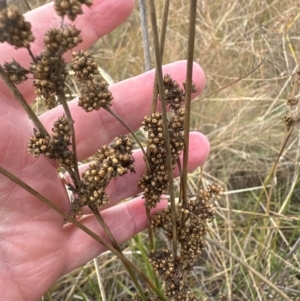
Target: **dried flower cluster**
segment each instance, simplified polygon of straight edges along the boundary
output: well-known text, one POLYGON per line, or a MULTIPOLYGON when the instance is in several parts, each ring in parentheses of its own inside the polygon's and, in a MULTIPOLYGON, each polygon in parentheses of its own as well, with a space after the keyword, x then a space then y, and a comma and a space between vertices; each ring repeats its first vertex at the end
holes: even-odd
POLYGON ((13 59, 12 61, 8 63, 6 62, 4 65, 4 70, 8 73, 11 80, 12 81, 17 85, 27 80, 27 75, 29 72, 29 70, 27 70, 24 68, 17 62, 13 59))
MULTIPOLYGON (((293 96, 292 96, 287 99, 287 104, 289 111, 289 113, 283 116, 282 119, 284 123, 288 130, 295 124, 300 120, 300 115, 299 100, 297 97, 293 96)), ((299 68, 296 72, 294 81, 294 85, 298 86, 298 90, 299 89, 300 83, 300 70, 299 68)))
POLYGON ((50 52, 46 50, 39 55, 31 65, 30 71, 33 75, 34 79, 34 85, 36 88, 35 90, 36 94, 44 99, 48 109, 50 109, 58 105, 55 96, 62 92, 64 87, 65 80, 67 75, 66 64, 64 60, 61 55, 55 54, 50 52))
MULTIPOLYGON (((207 222, 214 218, 214 210, 211 202, 214 197, 218 198, 222 193, 221 186, 214 184, 209 186, 206 190, 200 189, 199 194, 191 198, 189 198, 186 205, 179 203, 178 207, 176 227, 177 239, 181 247, 179 256, 174 257, 172 251, 168 249, 158 250, 154 250, 147 255, 157 276, 164 280, 166 284, 166 295, 175 299, 173 300, 193 300, 192 294, 188 294, 188 288, 184 281, 186 273, 192 269, 195 261, 201 253, 205 244, 204 240, 207 230, 207 222)), ((169 240, 173 239, 172 228, 171 210, 169 208, 155 213, 151 222, 151 228, 155 231, 162 229, 169 240)))
POLYGON ((25 47, 25 48, 29 47, 30 43, 34 41, 34 38, 31 31, 31 24, 25 21, 24 17, 17 7, 13 5, 7 6, 6 4, 6 0, 0 0, 0 42, 6 42, 18 48, 25 47))
MULTIPOLYGON (((180 109, 182 105, 185 100, 185 90, 186 86, 185 82, 183 83, 184 89, 184 90, 180 89, 180 88, 177 82, 171 78, 172 77, 168 74, 164 76, 164 85, 165 91, 164 89, 165 99, 166 103, 167 103, 172 111, 176 111, 180 109)), ((194 93, 197 91, 196 87, 193 82, 192 85, 192 93, 194 93)))
POLYGON ((132 156, 132 151, 134 143, 127 136, 116 137, 113 143, 108 146, 104 145, 96 154, 95 161, 89 164, 89 168, 82 174, 82 180, 78 191, 74 190, 74 193, 78 195, 73 204, 72 205, 72 211, 74 215, 79 214, 81 211, 83 206, 90 206, 95 205, 100 208, 101 207, 108 203, 109 199, 105 191, 106 188, 112 178, 125 175, 128 171, 135 172, 133 164, 134 160, 132 156))
POLYGON ((33 75, 34 79, 35 93, 43 99, 48 109, 53 108, 58 105, 57 99, 63 95, 64 84, 68 73, 67 70, 67 66, 62 56, 63 53, 78 45, 82 40, 79 35, 81 31, 72 26, 66 26, 60 29, 54 28, 47 31, 44 38, 44 42, 46 49, 38 56, 35 59, 31 64, 30 71, 33 75))
POLYGON ((100 80, 96 79, 95 80, 95 76, 100 75, 98 67, 91 55, 87 52, 81 51, 72 53, 73 57, 71 64, 71 69, 75 72, 75 76, 81 84, 80 91, 81 96, 79 98, 78 105, 83 108, 86 112, 90 112, 94 110, 98 110, 102 107, 104 108, 112 105, 113 98, 111 93, 108 88, 108 84, 104 81, 102 77, 100 76, 100 80))
POLYGON ((83 13, 81 5, 83 4, 89 7, 91 6, 93 1, 91 0, 55 0, 54 3, 54 7, 56 11, 56 12, 59 16, 63 16, 67 15, 70 20, 74 21, 78 15, 82 14, 83 13))
POLYGON ((30 139, 28 143, 28 152, 35 157, 37 157, 42 154, 46 155, 49 159, 57 160, 61 166, 67 169, 67 170, 74 167, 73 156, 73 151, 69 150, 70 140, 71 135, 69 123, 66 117, 64 116, 58 118, 58 120, 54 122, 54 126, 52 129, 52 137, 46 135, 34 129, 34 135, 30 139))
POLYGON ((79 30, 74 26, 66 26, 62 28, 54 28, 47 31, 44 38, 44 44, 47 50, 51 53, 64 52, 71 49, 75 47, 80 43, 82 42, 82 38, 80 36, 81 31, 79 30))
MULTIPOLYGON (((165 193, 168 187, 168 179, 166 157, 165 139, 163 133, 163 122, 161 113, 156 112, 148 116, 147 114, 142 123, 143 129, 148 132, 149 157, 150 167, 150 171, 142 176, 138 183, 138 187, 144 192, 145 204, 147 208, 154 208, 159 201, 161 194, 165 193)), ((164 75, 164 82, 166 101, 171 110, 171 116, 168 122, 172 160, 174 167, 184 147, 184 140, 183 136, 184 122, 184 108, 180 107, 184 100, 185 94, 184 90, 180 89, 178 83, 171 78, 170 75, 164 75)))

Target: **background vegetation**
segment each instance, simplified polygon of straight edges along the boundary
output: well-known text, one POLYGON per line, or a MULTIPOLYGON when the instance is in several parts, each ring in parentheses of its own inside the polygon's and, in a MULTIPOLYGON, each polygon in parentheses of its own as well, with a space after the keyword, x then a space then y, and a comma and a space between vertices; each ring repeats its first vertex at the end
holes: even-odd
MULTIPOLYGON (((211 144, 211 154, 203 170, 201 181, 206 184, 215 179, 227 190, 224 196, 216 205, 217 216, 210 229, 211 237, 254 268, 293 300, 300 300, 300 239, 299 128, 295 127, 286 148, 280 158, 277 173, 269 183, 274 188, 270 199, 262 186, 277 158, 281 145, 287 134, 281 118, 287 112, 286 101, 292 90, 293 74, 296 70, 299 55, 300 9, 298 1, 265 0, 243 1, 238 0, 222 1, 198 0, 195 61, 203 67, 207 77, 206 90, 193 105, 192 128, 207 135, 211 144), (219 92, 211 93, 251 71, 263 61, 259 69, 238 83, 219 92)), ((189 281, 194 281, 200 295, 214 301, 222 291, 231 300, 284 300, 247 269, 240 265, 231 257, 208 243, 198 266, 194 271, 194 277, 189 281)), ((100 272, 96 271, 93 262, 60 279, 54 287, 45 295, 44 300, 101 300, 98 280, 100 276, 107 300, 129 300, 129 294, 135 291, 120 262, 110 254, 103 254, 97 259, 100 272)), ((128 20, 116 30, 99 41, 91 49, 99 64, 116 82, 144 72, 144 60, 138 3, 136 9, 128 20)), ((177 0, 171 3, 164 59, 164 64, 186 58, 189 1, 177 0)), ((143 256, 146 235, 141 234, 135 239, 127 244, 125 252, 137 260, 143 256)), ((190 176, 191 190, 195 191, 199 183, 198 172, 190 176)), ((32 7, 40 5, 43 0, 31 0, 32 7)), ((22 6, 27 11, 24 1, 10 1, 22 6)), ((157 7, 160 19, 161 7, 157 7)))

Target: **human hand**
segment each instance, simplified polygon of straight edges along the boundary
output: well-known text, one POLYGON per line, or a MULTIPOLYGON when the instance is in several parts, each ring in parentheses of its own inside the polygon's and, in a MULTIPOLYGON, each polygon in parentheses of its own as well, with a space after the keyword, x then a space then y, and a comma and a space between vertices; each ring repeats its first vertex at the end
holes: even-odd
MULTIPOLYGON (((84 264, 105 250, 103 246, 98 243, 81 230, 70 224, 65 225, 62 217, 30 194, 0 174, 0 300, 38 300, 59 277, 84 264)), ((58 176, 55 163, 43 156, 36 159, 27 153, 27 141, 32 135, 34 126, 6 86, 0 81, 0 100, 1 104, 0 119, 0 165, 18 177, 61 208, 70 214, 70 205, 65 189, 58 176)), ((107 191, 110 198, 110 207, 103 210, 102 214, 118 243, 124 242, 147 226, 144 201, 140 196, 131 201, 117 205, 118 201, 138 193, 137 184, 138 178, 144 173, 144 162, 140 151, 134 152, 136 174, 130 174, 111 181, 107 191)), ((75 125, 78 155, 78 159, 81 160, 91 155, 104 144, 108 144, 115 136, 127 133, 122 125, 105 111, 101 110, 88 114, 77 106, 77 100, 69 103, 75 125)), ((144 115, 150 113, 154 73, 151 71, 110 86, 113 97, 113 110, 133 129, 138 128, 144 115)), ((102 36, 113 30, 128 17, 134 6, 134 1, 97 0, 90 9, 85 9, 85 14, 78 17, 75 22, 77 27, 82 30, 81 35, 85 41, 79 47, 85 49, 102 36)), ((27 14, 25 19, 31 22, 36 39, 32 46, 32 53, 39 54, 43 47, 43 34, 48 28, 59 25, 59 17, 55 17, 52 3, 39 8, 27 14)), ((204 162, 209 153, 209 143, 201 133, 192 133, 190 141, 189 169, 193 169, 204 162)), ((0 54, 1 64, 13 58, 26 68, 30 59, 25 49, 14 50, 10 45, 1 45, 0 54)), ((171 74, 173 78, 179 82, 184 81, 186 62, 180 61, 164 67, 164 73, 171 74)), ((64 113, 60 106, 39 117, 49 132, 53 126, 53 121, 64 113)), ((194 63, 193 79, 198 89, 197 95, 202 91, 205 83, 203 71, 198 65, 194 63)), ((89 215, 82 219, 82 223, 100 236, 106 236, 93 216, 89 215)), ((34 89, 30 80, 19 87, 28 102, 32 103, 34 96, 34 89)), ((160 202, 156 210, 166 206, 166 202, 160 202)), ((81 166, 82 172, 86 166, 81 166)))

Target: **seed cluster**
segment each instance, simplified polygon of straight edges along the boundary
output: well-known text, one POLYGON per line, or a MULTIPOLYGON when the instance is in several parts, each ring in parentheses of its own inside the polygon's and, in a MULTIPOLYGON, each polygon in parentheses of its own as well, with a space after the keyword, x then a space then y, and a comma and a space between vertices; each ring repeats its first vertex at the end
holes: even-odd
MULTIPOLYGON (((171 110, 177 112, 175 111, 179 110, 182 104, 185 100, 185 90, 186 86, 184 81, 184 84, 183 82, 184 90, 180 89, 179 85, 176 81, 172 79, 170 75, 169 76, 168 74, 164 76, 164 85, 165 91, 164 89, 165 99, 166 103, 168 104, 171 110)), ((196 87, 193 83, 192 86, 192 93, 194 93, 197 91, 196 87)))
POLYGON ((12 81, 17 85, 27 80, 27 75, 29 72, 30 71, 24 68, 17 62, 13 59, 12 61, 8 63, 6 62, 4 65, 4 70, 8 73, 11 80, 12 81))
POLYGON ((165 192, 168 187, 168 180, 165 150, 165 140, 163 135, 163 131, 162 114, 157 112, 145 117, 142 123, 144 130, 148 132, 149 154, 149 160, 150 164, 151 172, 143 175, 140 179, 138 183, 139 189, 143 190, 146 202, 145 203, 146 207, 151 208, 155 207, 159 200, 161 195, 165 192))
POLYGON ((72 211, 74 215, 80 213, 82 207, 87 205, 89 206, 96 205, 100 208, 109 202, 108 196, 104 191, 112 178, 125 175, 128 171, 135 172, 133 164, 134 160, 132 156, 132 151, 134 143, 126 136, 116 137, 112 144, 108 146, 103 146, 97 153, 94 162, 90 163, 88 168, 82 175, 82 180, 79 191, 76 192, 78 196, 73 205, 72 211))
MULTIPOLYGON (((288 114, 284 115, 282 118, 282 120, 288 130, 295 124, 300 121, 300 120, 299 97, 297 96, 291 96, 287 99, 286 103, 289 111, 288 114)), ((299 91, 300 81, 300 69, 297 69, 297 70, 294 76, 294 82, 295 86, 297 86, 299 91)), ((293 92, 293 94, 298 94, 294 92, 293 92)))
MULTIPOLYGON (((144 130, 148 132, 149 157, 150 167, 150 172, 142 176, 138 183, 138 187, 144 192, 145 204, 147 208, 154 208, 159 201, 161 194, 165 193, 168 188, 168 179, 166 159, 165 139, 163 133, 163 122, 161 113, 156 112, 149 115, 145 116, 142 124, 144 130)), ((173 166, 175 166, 176 162, 184 148, 184 141, 183 134, 185 110, 180 107, 185 98, 185 92, 179 88, 178 83, 171 78, 170 75, 164 75, 164 82, 166 101, 172 111, 168 123, 171 153, 173 166)))
POLYGON ((172 161, 173 165, 175 165, 177 160, 184 149, 184 139, 183 135, 184 125, 185 112, 184 108, 179 108, 171 117, 169 121, 168 128, 169 126, 170 144, 171 149, 172 161))
MULTIPOLYGON (((294 97, 290 97, 287 101, 287 105, 289 109, 289 113, 288 114, 283 116, 282 119, 287 129, 290 129, 294 124, 300 120, 299 104, 299 100, 298 99, 294 97)), ((296 79, 296 83, 299 84, 300 84, 300 78, 299 80, 300 75, 297 75, 296 79)))
POLYGON ((71 49, 75 47, 80 43, 82 42, 82 38, 79 36, 81 31, 79 30, 74 26, 66 26, 63 28, 54 28, 49 30, 45 33, 44 40, 44 44, 48 51, 52 53, 56 53, 56 52, 60 51, 64 52, 71 49))
POLYGON ((57 102, 53 104, 49 99, 58 93, 63 91, 65 79, 67 75, 66 64, 63 58, 46 50, 40 54, 32 64, 31 63, 30 71, 33 75, 34 79, 34 85, 36 88, 35 90, 36 94, 46 100, 46 104, 50 103, 52 106, 47 108, 51 109, 53 105, 57 106, 57 102))
MULTIPOLYGON (((148 256, 151 263, 156 274, 166 282, 167 296, 176 296, 175 300, 196 300, 193 296, 188 294, 186 286, 182 285, 180 281, 178 283, 179 276, 191 270, 196 260, 200 255, 205 244, 204 240, 207 230, 207 222, 214 218, 214 210, 211 202, 213 198, 219 199, 223 189, 217 184, 212 184, 206 189, 200 189, 198 195, 188 199, 186 204, 179 203, 177 213, 176 225, 177 239, 180 244, 180 255, 175 261, 174 256, 170 250, 155 250, 148 256), (176 277, 171 273, 175 273, 176 277), (168 278, 169 274, 172 277, 168 278), (178 272, 176 269, 178 266, 178 272)), ((153 231, 164 230, 166 236, 169 240, 173 240, 172 228, 171 209, 167 208, 154 214, 151 221, 151 227, 153 231)))
POLYGON ((75 50, 72 54, 73 58, 70 65, 71 69, 75 72, 75 75, 78 80, 85 80, 83 81, 91 80, 93 79, 95 75, 99 75, 99 72, 97 64, 95 63, 93 58, 88 51, 83 51, 81 50, 77 52, 75 50))
POLYGON ((99 82, 94 80, 95 81, 88 81, 86 85, 81 90, 81 96, 79 97, 78 106, 83 108, 86 112, 90 112, 94 110, 98 110, 102 107, 108 107, 112 105, 112 99, 113 101, 112 93, 109 91, 107 82, 103 80, 99 82))
POLYGON ((51 137, 46 135, 43 133, 34 129, 34 135, 29 139, 28 146, 28 152, 35 157, 39 157, 41 155, 39 154, 44 154, 48 157, 52 159, 52 146, 53 142, 51 137))
POLYGON ((56 12, 59 16, 63 16, 67 15, 70 20, 74 21, 78 15, 83 13, 81 5, 84 4, 89 7, 91 6, 93 1, 91 0, 55 0, 54 3, 54 7, 56 11, 56 12))
POLYGON ((148 255, 148 260, 151 264, 153 268, 155 275, 159 277, 165 281, 166 285, 166 297, 175 297, 179 300, 185 300, 184 297, 187 292, 187 288, 184 284, 184 270, 182 266, 181 260, 179 258, 175 258, 170 249, 164 249, 160 250, 152 250, 148 255), (179 295, 181 299, 178 299, 179 295))
POLYGON ((18 48, 25 47, 29 47, 30 43, 34 41, 34 38, 31 31, 31 24, 25 21, 24 17, 17 7, 13 5, 6 7, 6 0, 0 0, 0 42, 6 42, 18 48))
POLYGON ((113 101, 112 93, 109 91, 107 82, 102 78, 99 72, 97 64, 94 61, 93 57, 86 50, 85 52, 81 50, 82 51, 74 52, 72 53, 73 57, 71 64, 71 69, 74 71, 76 79, 79 81, 80 95, 78 105, 83 108, 87 112, 91 112, 94 110, 99 110, 102 106, 102 108, 106 108, 112 105, 112 99, 113 101))
POLYGON ((69 150, 71 133, 69 124, 67 118, 64 116, 60 116, 58 120, 54 122, 54 126, 52 129, 52 137, 46 135, 34 129, 34 135, 30 139, 28 143, 28 152, 35 157, 37 157, 41 154, 45 155, 49 158, 58 161, 63 168, 69 169, 74 167, 73 156, 73 152, 69 150))

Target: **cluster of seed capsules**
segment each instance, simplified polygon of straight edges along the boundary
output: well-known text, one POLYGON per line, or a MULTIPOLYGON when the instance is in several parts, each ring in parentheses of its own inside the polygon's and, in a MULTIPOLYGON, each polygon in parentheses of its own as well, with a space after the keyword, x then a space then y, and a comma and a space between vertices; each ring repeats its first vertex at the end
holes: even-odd
MULTIPOLYGON (((214 209, 212 203, 213 198, 219 198, 223 190, 218 184, 212 184, 206 189, 201 189, 198 194, 188 199, 185 205, 179 203, 177 210, 176 229, 177 239, 180 244, 180 255, 174 256, 173 252, 169 249, 155 249, 148 253, 148 260, 152 265, 156 276, 164 280, 166 285, 166 295, 176 300, 200 300, 190 293, 185 281, 186 275, 193 267, 195 261, 201 253, 205 245, 204 238, 207 232, 207 222, 214 218, 214 209)), ((155 231, 162 229, 169 240, 173 240, 171 212, 171 208, 167 208, 154 214, 152 218, 151 225, 152 230, 155 231)))
POLYGON ((28 152, 35 157, 37 157, 42 154, 46 156, 51 159, 56 160, 60 163, 60 165, 68 170, 74 167, 75 164, 73 160, 73 151, 69 149, 70 144, 71 133, 69 123, 65 116, 61 116, 54 123, 52 130, 52 137, 46 134, 36 130, 34 130, 34 135, 29 139, 28 146, 28 152))
POLYGON ((112 99, 113 101, 112 93, 109 91, 107 82, 103 80, 102 76, 96 77, 100 74, 97 65, 94 61, 93 57, 86 51, 72 52, 73 58, 71 64, 71 69, 74 71, 75 75, 79 82, 80 94, 78 105, 83 108, 86 112, 90 112, 94 110, 98 110, 102 107, 104 108, 112 105, 112 99))
POLYGON ((73 191, 77 196, 72 205, 72 212, 74 216, 81 212, 83 206, 93 206, 95 205, 100 208, 109 202, 109 198, 105 191, 111 179, 118 176, 122 176, 129 172, 135 172, 134 167, 134 160, 132 153, 134 142, 127 136, 115 137, 113 143, 108 146, 104 145, 97 153, 95 156, 95 161, 89 164, 88 168, 82 175, 82 180, 78 189, 73 191))
MULTIPOLYGON (((145 204, 147 208, 154 208, 160 199, 160 197, 168 188, 168 178, 166 158, 166 152, 165 139, 163 133, 163 126, 162 113, 156 112, 146 116, 142 122, 143 128, 148 134, 148 146, 149 144, 148 158, 150 166, 150 170, 142 176, 138 183, 138 187, 144 192, 145 204)), ((185 92, 179 86, 177 82, 172 79, 170 75, 164 75, 164 91, 166 102, 170 109, 171 115, 168 123, 172 160, 174 167, 184 147, 184 140, 183 136, 184 122, 184 110, 181 106, 185 98, 185 92)))
POLYGON ((82 7, 82 3, 83 4, 89 7, 92 5, 93 1, 91 0, 54 0, 54 7, 58 15, 64 17, 62 16, 67 16, 70 20, 74 21, 78 15, 83 13, 82 7))
MULTIPOLYGON (((67 51, 72 49, 82 42, 80 35, 80 30, 73 26, 69 25, 64 25, 59 28, 54 28, 50 29, 45 33, 44 40, 45 51, 35 56, 30 49, 30 43, 35 40, 31 31, 31 27, 30 23, 25 21, 23 16, 16 6, 6 6, 6 0, 0 0, 0 42, 7 42, 17 48, 23 47, 28 49, 29 53, 32 57, 32 61, 29 69, 24 68, 17 62, 13 60, 4 64, 5 71, 9 74, 10 78, 15 84, 19 84, 28 79, 28 73, 32 74, 36 94, 44 101, 46 107, 50 109, 58 105, 59 101, 58 95, 63 95, 64 84, 68 73, 67 66, 62 55, 67 51)), ((55 6, 56 12, 62 17, 66 15, 73 21, 78 14, 82 14, 82 3, 90 7, 93 1, 75 0, 55 0, 55 6)))
POLYGON ((0 42, 6 42, 16 47, 16 48, 29 47, 30 43, 34 41, 34 37, 31 31, 31 24, 25 20, 23 15, 19 10, 17 6, 13 5, 7 6, 7 0, 0 0, 0 42))
MULTIPOLYGON (((170 249, 154 249, 148 255, 148 259, 152 266, 157 277, 165 281, 166 287, 166 296, 172 298, 172 300, 200 300, 190 293, 185 281, 186 273, 190 271, 205 245, 204 240, 207 230, 207 222, 211 220, 214 216, 214 210, 211 202, 214 197, 218 198, 223 191, 219 185, 214 184, 209 186, 206 190, 201 189, 198 195, 192 197, 187 200, 186 204, 179 203, 176 215, 176 228, 177 240, 180 244, 180 254, 176 257, 170 249)), ((138 186, 144 192, 145 204, 149 209, 155 206, 160 199, 161 195, 167 191, 168 187, 168 178, 166 160, 166 154, 165 141, 163 133, 163 122, 161 113, 156 112, 146 117, 142 123, 144 129, 148 134, 148 142, 149 148, 148 155, 150 171, 144 174, 139 181, 138 186)), ((185 99, 185 89, 180 89, 178 83, 171 78, 169 74, 164 77, 165 96, 166 102, 171 111, 168 123, 172 160, 173 166, 175 166, 184 147, 184 140, 183 136, 185 112, 182 104, 185 99)), ((151 228, 155 231, 162 229, 169 240, 173 240, 173 228, 171 214, 171 209, 167 208, 154 214, 151 221, 151 228)), ((192 92, 196 91, 195 86, 192 86, 192 92)))

